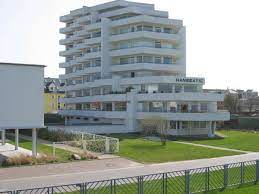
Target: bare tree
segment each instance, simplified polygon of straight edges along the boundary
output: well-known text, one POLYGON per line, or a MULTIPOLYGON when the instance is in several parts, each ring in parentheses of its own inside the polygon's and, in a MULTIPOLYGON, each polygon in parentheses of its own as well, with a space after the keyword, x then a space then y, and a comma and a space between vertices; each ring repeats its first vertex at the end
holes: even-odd
POLYGON ((166 145, 167 135, 167 130, 169 127, 169 122, 161 117, 152 117, 145 119, 141 120, 141 123, 143 131, 146 134, 153 134, 155 133, 159 135, 162 145, 166 145))
POLYGON ((225 98, 224 99, 224 106, 232 113, 236 113, 239 109, 238 101, 238 97, 231 94, 226 94, 225 98))
POLYGON ((252 99, 254 98, 248 98, 247 100, 248 110, 249 108, 249 113, 251 113, 255 104, 254 100, 252 99))

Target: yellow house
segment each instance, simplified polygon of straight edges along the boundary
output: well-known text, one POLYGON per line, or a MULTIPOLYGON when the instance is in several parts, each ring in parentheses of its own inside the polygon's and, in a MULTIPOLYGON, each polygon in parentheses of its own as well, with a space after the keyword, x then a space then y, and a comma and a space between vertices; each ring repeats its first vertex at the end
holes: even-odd
POLYGON ((45 104, 44 109, 44 113, 57 113, 59 109, 63 109, 64 107, 64 103, 59 103, 59 99, 65 97, 65 94, 63 93, 44 93, 45 104))
POLYGON ((44 97, 44 112, 45 114, 48 113, 56 114, 57 113, 59 109, 63 109, 65 107, 64 103, 61 103, 59 102, 60 98, 64 98, 65 97, 65 93, 61 91, 60 90, 61 85, 59 80, 54 78, 50 79, 51 78, 45 78, 45 82, 44 97))

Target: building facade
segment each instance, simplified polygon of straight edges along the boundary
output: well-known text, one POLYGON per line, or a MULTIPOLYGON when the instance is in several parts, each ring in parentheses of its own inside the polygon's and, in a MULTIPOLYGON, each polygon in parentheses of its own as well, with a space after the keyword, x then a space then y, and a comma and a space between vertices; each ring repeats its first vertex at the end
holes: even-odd
POLYGON ((65 108, 65 104, 60 102, 60 99, 65 97, 65 94, 62 88, 65 85, 59 79, 55 78, 44 78, 44 113, 47 114, 47 113, 56 114, 59 112, 57 111, 65 108))
POLYGON ((216 121, 229 120, 229 112, 217 111, 217 101, 223 101, 224 95, 203 93, 204 78, 196 77, 186 77, 186 46, 185 27, 181 20, 169 19, 168 12, 155 10, 154 5, 119 0, 91 7, 84 7, 72 11, 67 15, 61 17, 60 21, 65 23, 65 27, 60 29, 61 34, 65 34, 65 38, 60 40, 60 44, 65 46, 65 50, 60 52, 60 56, 65 57, 65 62, 60 64, 60 68, 65 68, 65 74, 60 76, 65 82, 66 97, 62 100, 66 105, 66 110, 59 111, 66 119, 67 124, 97 123, 121 125, 124 132, 133 132, 141 130, 141 124, 144 119, 160 117, 170 123, 168 133, 175 135, 199 135, 204 134, 213 135, 216 128, 216 121))

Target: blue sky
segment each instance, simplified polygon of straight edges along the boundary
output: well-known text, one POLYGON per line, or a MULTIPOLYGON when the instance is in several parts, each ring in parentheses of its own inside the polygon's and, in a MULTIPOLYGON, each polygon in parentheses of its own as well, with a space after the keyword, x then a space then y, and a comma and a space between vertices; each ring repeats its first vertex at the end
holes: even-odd
MULTIPOLYGON (((259 28, 258 24, 259 14, 258 10, 259 4, 256 0, 149 0, 134 0, 141 2, 153 3, 157 9, 169 11, 170 18, 183 19, 187 30, 187 75, 205 77, 206 81, 205 88, 233 88, 252 89, 259 90, 259 28)), ((59 16, 69 13, 70 10, 82 7, 83 5, 90 6, 109 1, 105 0, 0 0, 0 40, 1 44, 0 51, 0 61, 43 64, 47 66, 45 70, 45 76, 51 76, 56 77, 62 72, 58 67, 58 63, 64 61, 59 55, 59 51, 63 49, 58 43, 61 36, 58 29, 64 25, 59 22, 59 16)))

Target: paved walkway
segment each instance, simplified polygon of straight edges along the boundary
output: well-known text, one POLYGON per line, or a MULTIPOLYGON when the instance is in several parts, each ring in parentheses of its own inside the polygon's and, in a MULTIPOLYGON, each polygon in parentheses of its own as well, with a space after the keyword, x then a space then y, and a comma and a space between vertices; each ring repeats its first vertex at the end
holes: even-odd
POLYGON ((31 151, 20 147, 19 146, 18 150, 15 150, 15 146, 11 144, 7 143, 4 145, 0 144, 0 165, 2 161, 3 162, 4 159, 9 157, 18 156, 23 154, 24 155, 31 155, 32 153, 31 151))
POLYGON ((217 158, 193 160, 189 161, 172 162, 157 164, 140 164, 121 158, 116 158, 112 159, 78 162, 63 164, 56 164, 40 166, 32 166, 16 168, 0 169, 0 190, 8 190, 40 187, 64 184, 69 184, 92 181, 135 176, 148 174, 159 173, 182 170, 206 167, 246 161, 255 160, 259 160, 259 153, 249 153, 249 154, 221 157, 217 158))
POLYGON ((234 152, 243 153, 252 153, 254 152, 241 150, 235 149, 227 148, 215 146, 207 145, 200 144, 187 142, 179 141, 174 141, 174 143, 178 143, 182 144, 195 146, 208 148, 220 150, 230 151, 234 152))

